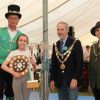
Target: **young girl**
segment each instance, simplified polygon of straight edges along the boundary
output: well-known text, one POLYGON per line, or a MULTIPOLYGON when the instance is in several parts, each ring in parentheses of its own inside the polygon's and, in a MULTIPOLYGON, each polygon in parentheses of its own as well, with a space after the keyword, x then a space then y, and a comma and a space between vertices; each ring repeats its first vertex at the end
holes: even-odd
MULTIPOLYGON (((14 96, 14 100, 29 100, 29 95, 30 91, 27 87, 27 85, 26 87, 27 83, 28 73, 24 74, 22 74, 19 72, 18 71, 20 69, 17 69, 17 71, 12 70, 8 67, 9 62, 13 60, 11 59, 17 56, 19 56, 20 58, 21 54, 24 58, 28 58, 28 60, 30 59, 29 56, 29 50, 26 49, 26 48, 28 41, 28 37, 24 34, 22 34, 18 37, 17 42, 17 49, 11 52, 8 56, 4 63, 3 63, 1 68, 6 71, 12 74, 13 76, 13 86, 14 96)), ((35 59, 34 55, 32 59, 31 58, 31 63, 34 69, 36 66, 35 59)), ((19 68, 22 66, 23 66, 22 63, 18 63, 19 68)), ((27 68, 29 67, 27 63, 27 68)))

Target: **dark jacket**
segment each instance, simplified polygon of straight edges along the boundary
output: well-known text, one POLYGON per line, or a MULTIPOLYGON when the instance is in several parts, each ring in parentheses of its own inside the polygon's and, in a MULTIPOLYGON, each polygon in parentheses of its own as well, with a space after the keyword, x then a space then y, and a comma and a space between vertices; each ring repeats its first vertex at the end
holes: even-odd
POLYGON ((100 49, 98 45, 98 43, 96 43, 91 46, 91 51, 90 51, 90 61, 89 61, 89 80, 90 80, 90 84, 91 84, 92 88, 95 88, 96 87, 97 89, 100 89, 100 49), (95 54, 97 54, 95 55, 95 54), (96 56, 97 55, 97 57, 96 56), (95 50, 95 51, 94 50, 95 50), (95 53, 94 53, 95 52, 95 53))
MULTIPOLYGON (((69 57, 65 62, 65 64, 64 62, 65 66, 64 73, 62 73, 62 69, 61 71, 60 66, 61 64, 57 58, 55 50, 55 46, 53 45, 52 57, 51 62, 52 66, 51 64, 50 77, 50 81, 53 81, 51 80, 55 81, 55 85, 59 88, 63 85, 62 84, 64 80, 66 82, 66 86, 69 87, 70 85, 71 80, 74 79, 76 79, 79 83, 79 81, 81 77, 81 73, 83 65, 83 52, 81 44, 79 40, 76 40, 75 44, 74 45, 71 53, 69 57)), ((73 43, 75 39, 72 38, 68 36, 67 41, 66 39, 65 47, 68 47, 69 48, 73 43)), ((56 42, 58 50, 60 51, 60 40, 56 42)), ((67 50, 63 51, 66 52, 66 51, 67 50)))

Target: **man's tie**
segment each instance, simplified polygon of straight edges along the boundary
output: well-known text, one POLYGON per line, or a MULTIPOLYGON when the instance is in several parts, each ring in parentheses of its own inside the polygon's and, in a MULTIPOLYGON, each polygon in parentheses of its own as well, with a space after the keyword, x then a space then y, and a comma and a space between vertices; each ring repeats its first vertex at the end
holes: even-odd
POLYGON ((62 41, 60 41, 60 52, 63 53, 63 46, 64 42, 62 41))

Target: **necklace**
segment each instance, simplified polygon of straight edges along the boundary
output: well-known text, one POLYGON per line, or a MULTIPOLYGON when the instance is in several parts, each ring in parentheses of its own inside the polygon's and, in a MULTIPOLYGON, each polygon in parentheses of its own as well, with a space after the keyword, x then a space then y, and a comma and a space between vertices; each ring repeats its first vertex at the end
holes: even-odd
POLYGON ((95 61, 97 61, 97 58, 100 54, 100 52, 96 53, 95 47, 93 43, 93 50, 95 57, 96 55, 95 61))
POLYGON ((73 48, 73 47, 76 41, 75 39, 73 43, 65 53, 61 53, 59 51, 56 44, 55 44, 55 52, 56 52, 57 59, 59 60, 59 62, 61 63, 60 68, 62 70, 62 72, 65 72, 63 71, 65 69, 65 64, 64 64, 65 61, 67 61, 68 58, 69 58, 70 55, 73 48), (65 59, 64 56, 65 56, 65 59), (60 57, 62 57, 60 58, 60 57), (63 58, 61 59, 61 58, 63 58))

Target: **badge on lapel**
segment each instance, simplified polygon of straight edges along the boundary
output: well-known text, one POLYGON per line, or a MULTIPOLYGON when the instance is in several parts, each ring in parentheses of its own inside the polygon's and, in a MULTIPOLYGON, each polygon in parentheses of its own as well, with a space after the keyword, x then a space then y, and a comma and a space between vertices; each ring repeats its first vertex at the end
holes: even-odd
POLYGON ((66 46, 62 49, 65 51, 69 48, 66 46))

